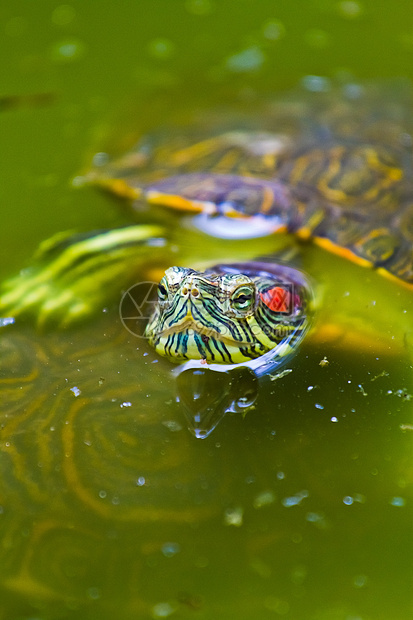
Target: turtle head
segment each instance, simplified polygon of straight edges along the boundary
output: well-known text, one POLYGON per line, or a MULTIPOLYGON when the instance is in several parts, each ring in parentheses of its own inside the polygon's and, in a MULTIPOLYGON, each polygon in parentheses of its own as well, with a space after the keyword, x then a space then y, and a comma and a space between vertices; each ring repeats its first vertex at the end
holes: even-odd
POLYGON ((291 351, 290 340, 302 330, 306 324, 305 297, 291 282, 281 281, 274 277, 213 269, 203 272, 181 267, 172 267, 167 270, 158 287, 158 298, 155 309, 146 327, 146 335, 158 353, 176 362, 182 362, 191 359, 204 360, 208 362, 229 364, 250 361, 279 346, 281 356, 291 351))

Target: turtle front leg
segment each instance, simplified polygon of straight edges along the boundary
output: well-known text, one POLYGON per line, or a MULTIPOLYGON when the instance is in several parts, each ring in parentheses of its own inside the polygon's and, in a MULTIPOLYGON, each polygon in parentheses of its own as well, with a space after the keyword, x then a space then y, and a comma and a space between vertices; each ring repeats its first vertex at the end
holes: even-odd
POLYGON ((164 230, 157 226, 142 225, 80 234, 60 233, 42 243, 35 257, 34 265, 21 271, 19 275, 10 279, 3 284, 0 291, 0 315, 15 318, 30 315, 35 316, 38 327, 53 323, 65 327, 85 319, 94 314, 130 283, 134 275, 145 262, 149 262, 162 255, 161 249, 166 249, 167 243, 163 236, 164 230))

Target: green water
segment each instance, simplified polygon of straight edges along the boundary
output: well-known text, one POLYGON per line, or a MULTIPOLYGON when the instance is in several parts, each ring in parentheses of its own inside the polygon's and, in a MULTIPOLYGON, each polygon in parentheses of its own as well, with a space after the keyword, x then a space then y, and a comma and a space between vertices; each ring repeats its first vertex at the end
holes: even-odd
MULTIPOLYGON (((183 411, 175 400, 176 383, 167 364, 121 328, 115 306, 91 325, 63 334, 36 335, 30 326, 14 326, 2 333, 0 472, 0 619, 190 618, 250 620, 282 617, 299 620, 409 620, 412 616, 412 437, 406 425, 412 425, 411 295, 397 286, 336 258, 310 250, 304 267, 325 284, 325 302, 319 314, 323 322, 339 317, 347 337, 338 342, 312 336, 288 367, 292 372, 277 380, 263 379, 255 407, 246 416, 228 415, 206 441, 198 441, 187 431, 183 411), (366 341, 361 340, 358 323, 375 325, 366 341), (318 365, 326 355, 329 365, 318 365)), ((0 3, 1 96, 51 94, 34 106, 27 99, 3 100, 1 126, 2 225, 0 229, 0 277, 9 276, 25 265, 41 240, 59 230, 103 228, 124 222, 111 199, 91 189, 73 190, 69 180, 87 166, 95 151, 129 146, 132 134, 185 117, 195 108, 249 102, 293 85, 304 76, 352 73, 358 78, 412 77, 413 55, 412 7, 410 2, 294 2, 179 0, 56 3, 45 1, 0 3)))

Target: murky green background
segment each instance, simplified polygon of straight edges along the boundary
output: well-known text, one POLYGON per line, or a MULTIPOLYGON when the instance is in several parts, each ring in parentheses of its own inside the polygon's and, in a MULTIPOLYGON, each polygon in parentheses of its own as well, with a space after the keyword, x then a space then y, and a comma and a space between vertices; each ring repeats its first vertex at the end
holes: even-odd
MULTIPOLYGON (((189 618, 217 619, 408 620, 412 617, 412 435, 405 427, 412 423, 411 294, 367 271, 311 249, 304 267, 323 281, 327 300, 320 318, 356 329, 351 347, 310 338, 288 367, 293 371, 277 381, 263 380, 256 408, 245 416, 228 415, 208 439, 198 442, 188 433, 168 365, 121 328, 115 308, 90 326, 64 334, 37 335, 30 326, 14 326, 2 333, 0 492, 0 619, 189 618), (366 343, 359 338, 358 324, 376 326, 366 343), (330 362, 326 368, 318 365, 325 355, 330 362), (76 385, 82 392, 77 398, 70 389, 76 385)), ((131 135, 185 116, 195 108, 254 101, 294 85, 305 75, 353 74, 360 79, 413 75, 413 10, 410 2, 304 2, 177 0, 59 2, 4 2, 0 2, 1 178, 0 277, 7 277, 25 265, 41 240, 59 230, 105 228, 125 221, 110 198, 91 189, 73 190, 69 181, 90 162, 93 152, 130 145, 131 135), (49 94, 49 99, 28 99, 9 96, 49 94)))

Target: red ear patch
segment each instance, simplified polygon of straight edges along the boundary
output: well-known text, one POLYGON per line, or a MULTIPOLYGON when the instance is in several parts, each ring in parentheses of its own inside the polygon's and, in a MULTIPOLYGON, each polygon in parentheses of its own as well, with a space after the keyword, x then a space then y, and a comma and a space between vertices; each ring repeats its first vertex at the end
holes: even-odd
POLYGON ((278 312, 290 313, 290 304, 291 296, 289 290, 281 287, 275 287, 268 290, 264 293, 260 293, 260 297, 262 301, 271 311, 278 312))

